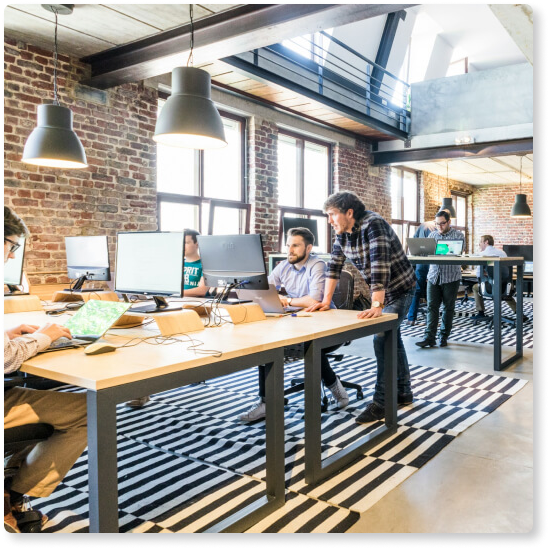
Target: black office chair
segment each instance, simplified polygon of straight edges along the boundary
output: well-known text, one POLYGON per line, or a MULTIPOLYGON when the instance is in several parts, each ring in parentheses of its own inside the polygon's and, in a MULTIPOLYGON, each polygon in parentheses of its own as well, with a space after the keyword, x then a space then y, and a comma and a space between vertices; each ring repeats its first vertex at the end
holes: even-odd
MULTIPOLYGON (((507 266, 502 266, 501 271, 501 297, 502 301, 510 301, 512 298, 512 276, 511 269, 507 266)), ((480 293, 484 298, 493 299, 494 298, 493 293, 494 277, 493 266, 488 266, 486 270, 489 276, 481 278, 480 285, 480 293)), ((508 317, 501 316, 501 321, 514 327, 516 320, 508 317)), ((493 316, 490 321, 489 329, 493 329, 493 316)), ((478 321, 475 321, 474 324, 475 326, 478 321)))
MULTIPOLYGON (((29 446, 33 446, 48 439, 53 433, 54 429, 52 425, 45 423, 37 423, 35 424, 28 424, 4 429, 4 455, 10 455, 23 450, 29 446)), ((23 533, 39 533, 42 529, 42 513, 35 511, 31 509, 14 515, 17 521, 19 530, 23 533)), ((25 385, 25 377, 11 374, 9 378, 5 376, 4 381, 4 390, 25 385)), ((6 487, 6 479, 11 477, 16 472, 5 467, 4 471, 5 485, 6 487)))
MULTIPOLYGON (((342 271, 339 282, 337 286, 332 299, 337 309, 353 309, 354 297, 354 282, 353 275, 347 271, 342 271)), ((304 378, 293 378, 291 381, 291 386, 284 391, 285 396, 299 392, 304 390, 304 378)), ((359 400, 364 398, 362 387, 358 384, 345 381, 341 379, 339 379, 344 388, 353 389, 357 391, 356 395, 359 400)), ((302 345, 301 352, 294 345, 288 350, 288 356, 285 349, 285 355, 293 358, 302 358, 304 355, 304 349, 302 345)), ((322 385, 322 391, 321 408, 324 413, 328 409, 328 399, 322 385)), ((341 361, 344 355, 331 352, 325 356, 336 361, 341 361)), ((346 342, 336 348, 347 346, 351 342, 346 342)))

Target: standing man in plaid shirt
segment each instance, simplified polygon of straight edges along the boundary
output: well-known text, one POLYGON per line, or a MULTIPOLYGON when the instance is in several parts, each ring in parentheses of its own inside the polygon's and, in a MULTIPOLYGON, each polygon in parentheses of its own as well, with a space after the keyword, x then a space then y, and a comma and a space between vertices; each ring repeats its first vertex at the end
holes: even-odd
MULTIPOLYGON (((437 265, 431 264, 427 277, 427 319, 424 340, 415 343, 420 347, 431 347, 436 346, 436 334, 438 323, 440 305, 443 304, 443 310, 440 334, 440 347, 445 347, 452 328, 455 304, 461 279, 461 265, 437 265)), ((451 227, 450 214, 447 210, 440 210, 435 217, 435 226, 437 230, 430 234, 428 238, 435 238, 435 240, 464 240, 463 233, 451 227)))
MULTIPOLYGON (((382 312, 397 314, 400 324, 404 320, 413 296, 416 280, 414 270, 407 258, 396 234, 388 223, 377 213, 366 210, 364 203, 352 192, 341 192, 330 195, 324 204, 324 210, 336 234, 331 259, 327 267, 325 287, 323 301, 309 307, 307 311, 328 310, 346 257, 354 264, 370 288, 372 301, 370 309, 357 313, 357 318, 375 318, 381 316, 382 312)), ((377 378, 373 400, 355 420, 359 423, 366 423, 383 419, 385 414, 384 359, 385 332, 374 335, 374 348, 377 361, 377 378)), ((413 400, 408 362, 399 327, 397 334, 397 384, 399 404, 410 404, 413 400)))

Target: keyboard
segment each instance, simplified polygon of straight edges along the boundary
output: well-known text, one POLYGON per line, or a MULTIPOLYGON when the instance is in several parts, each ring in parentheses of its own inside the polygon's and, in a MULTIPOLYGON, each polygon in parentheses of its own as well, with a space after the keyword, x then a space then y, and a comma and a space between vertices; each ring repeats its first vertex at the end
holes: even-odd
POLYGON ((71 347, 87 345, 91 343, 91 341, 82 339, 73 338, 71 339, 66 337, 62 337, 51 343, 48 349, 56 349, 68 347, 71 347))

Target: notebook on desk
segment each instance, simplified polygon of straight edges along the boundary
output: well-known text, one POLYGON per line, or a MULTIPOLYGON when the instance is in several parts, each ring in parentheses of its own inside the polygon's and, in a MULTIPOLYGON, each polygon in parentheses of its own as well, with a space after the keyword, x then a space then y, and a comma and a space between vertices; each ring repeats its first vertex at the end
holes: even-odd
POLYGON ((264 313, 272 313, 285 314, 299 311, 304 308, 292 306, 283 307, 280 300, 275 286, 269 283, 269 290, 244 290, 246 289, 237 290, 238 299, 251 300, 255 303, 258 303, 262 309, 264 313))
POLYGON ((64 324, 70 331, 73 338, 60 338, 52 343, 50 347, 40 352, 50 352, 75 347, 85 346, 101 338, 104 334, 130 307, 132 303, 126 303, 109 301, 89 300, 69 319, 64 324))

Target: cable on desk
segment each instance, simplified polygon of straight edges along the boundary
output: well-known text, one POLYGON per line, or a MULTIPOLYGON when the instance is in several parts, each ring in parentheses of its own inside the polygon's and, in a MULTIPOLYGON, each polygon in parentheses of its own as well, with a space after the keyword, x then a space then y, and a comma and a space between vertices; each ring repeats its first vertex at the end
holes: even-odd
POLYGON ((133 338, 118 348, 131 347, 144 343, 152 345, 171 345, 177 343, 192 343, 186 348, 198 354, 218 357, 222 356, 222 351, 215 350, 199 349, 198 347, 204 345, 204 342, 194 339, 188 335, 183 333, 166 336, 158 335, 143 337, 145 338, 133 338), (188 341, 184 341, 173 336, 182 336, 186 337, 188 341))

